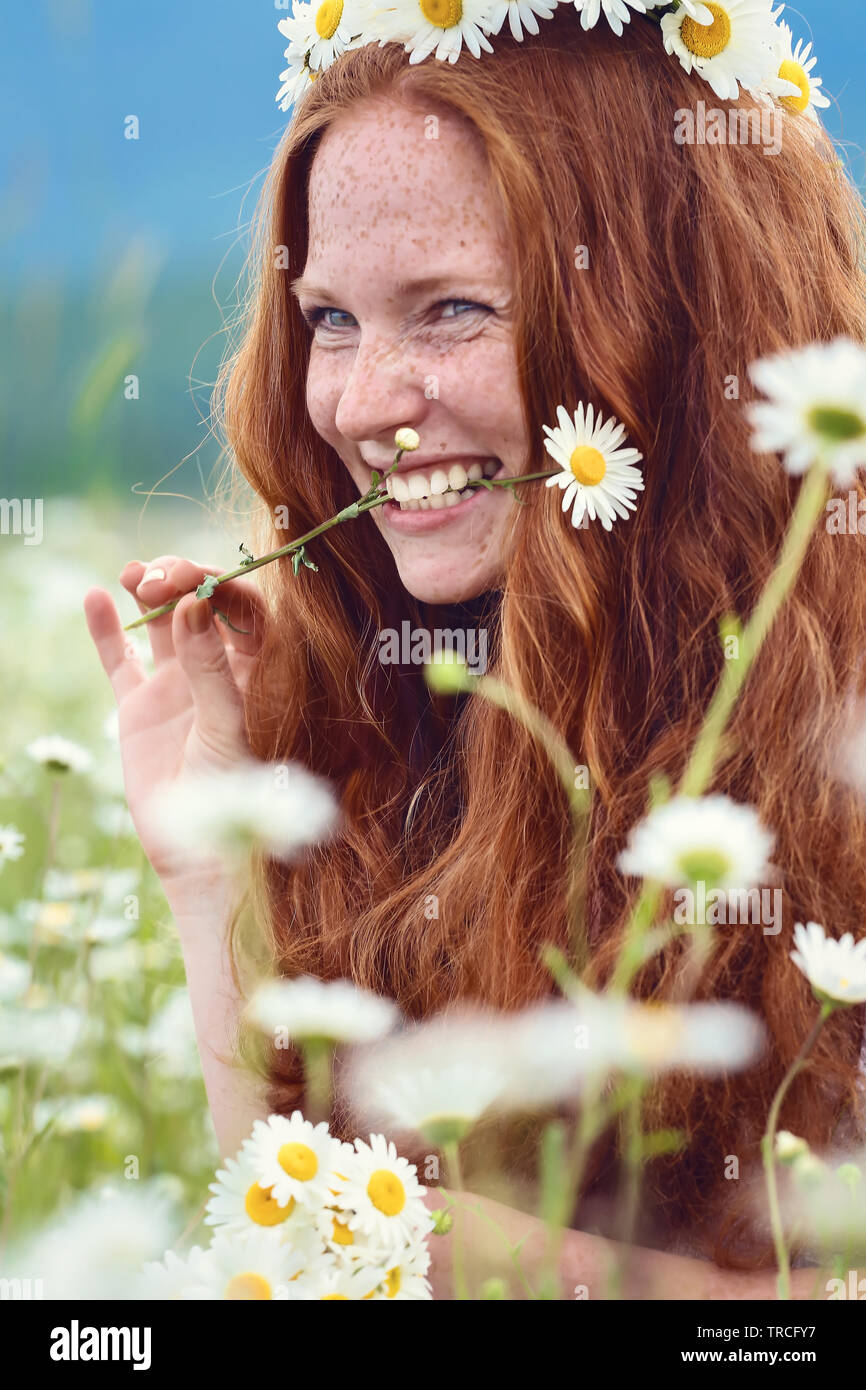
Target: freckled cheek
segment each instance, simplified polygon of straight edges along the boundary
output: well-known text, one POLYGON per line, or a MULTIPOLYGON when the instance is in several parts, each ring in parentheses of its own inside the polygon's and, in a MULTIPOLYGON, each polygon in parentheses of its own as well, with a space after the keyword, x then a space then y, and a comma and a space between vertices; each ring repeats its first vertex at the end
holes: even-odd
POLYGON ((513 437, 515 430, 522 430, 522 414, 518 381, 513 354, 505 343, 477 344, 475 353, 456 353, 451 361, 440 364, 439 398, 452 414, 464 421, 472 423, 487 436, 494 432, 506 438, 513 437))
POLYGON ((311 358, 307 376, 306 389, 307 410, 314 428, 325 438, 333 438, 336 434, 335 419, 340 400, 343 393, 345 373, 340 370, 335 359, 321 361, 311 358))

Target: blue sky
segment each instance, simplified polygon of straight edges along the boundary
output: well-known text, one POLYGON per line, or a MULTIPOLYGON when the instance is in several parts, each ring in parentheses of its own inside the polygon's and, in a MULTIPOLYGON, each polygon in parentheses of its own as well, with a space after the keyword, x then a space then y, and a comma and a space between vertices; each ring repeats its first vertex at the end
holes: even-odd
MULTIPOLYGON (((3 28, 4 73, 0 87, 0 278, 84 279, 119 255, 132 239, 145 238, 168 266, 212 277, 243 216, 242 191, 267 164, 285 118, 274 102, 284 43, 275 26, 285 7, 262 0, 152 0, 146 4, 107 0, 31 0, 5 8, 3 28), (132 112, 140 117, 141 139, 123 139, 123 117, 132 112)), ((866 3, 862 0, 813 0, 799 10, 787 9, 797 33, 813 33, 825 88, 840 103, 827 114, 831 131, 853 147, 854 170, 862 181, 866 172, 866 89, 862 77, 866 54, 866 3)))

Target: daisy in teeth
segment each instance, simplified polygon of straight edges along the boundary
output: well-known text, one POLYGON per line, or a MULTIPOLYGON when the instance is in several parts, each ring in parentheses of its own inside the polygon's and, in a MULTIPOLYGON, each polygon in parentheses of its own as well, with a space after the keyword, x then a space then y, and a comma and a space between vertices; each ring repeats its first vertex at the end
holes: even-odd
POLYGON ((382 42, 393 40, 404 42, 405 49, 410 55, 409 63, 414 65, 433 53, 438 60, 456 63, 464 43, 473 57, 480 58, 482 49, 490 54, 494 51, 483 32, 489 22, 490 0, 398 0, 386 9, 372 8, 371 13, 375 19, 377 36, 382 42))
MULTIPOLYGON (((773 83, 767 80, 773 64, 773 51, 776 35, 769 0, 726 0, 726 3, 709 3, 704 7, 710 12, 711 24, 703 23, 689 14, 684 6, 662 16, 661 27, 666 51, 678 57, 686 73, 697 72, 721 100, 737 100, 740 84, 749 89, 773 90, 773 83)), ((783 82, 781 90, 787 92, 791 89, 783 82)))
POLYGON ((415 467, 410 471, 397 471, 388 475, 386 482, 387 491, 400 510, 433 510, 454 507, 472 497, 477 489, 467 485, 483 478, 491 479, 499 472, 500 466, 496 460, 483 460, 465 464, 444 462, 439 466, 430 466, 423 470, 415 467))
POLYGON ((342 1145, 331 1136, 326 1122, 314 1125, 303 1118, 300 1111, 295 1111, 290 1119, 274 1114, 266 1121, 256 1121, 251 1138, 245 1142, 244 1151, 259 1175, 258 1180, 280 1206, 287 1205, 291 1199, 305 1206, 318 1206, 329 1200, 334 1182, 335 1167, 339 1170, 342 1145))
POLYGON ((776 48, 779 64, 778 77, 792 84, 792 93, 779 97, 783 104, 794 110, 806 114, 814 123, 819 121, 815 107, 827 108, 831 104, 821 91, 822 79, 811 75, 818 58, 812 54, 812 44, 800 39, 794 47, 792 30, 783 22, 777 26, 778 38, 776 48))
POLYGON ((380 1135, 371 1135, 369 1145, 359 1138, 355 1140, 355 1151, 349 1159, 344 1159, 346 1177, 339 1182, 338 1199, 340 1206, 352 1211, 347 1223, 352 1231, 359 1230, 379 1241, 384 1249, 396 1248, 431 1228, 431 1220, 423 1201, 426 1190, 417 1180, 415 1167, 402 1157, 398 1157, 395 1145, 380 1135))
POLYGON ((611 531, 615 516, 626 520, 629 512, 636 510, 635 496, 644 486, 640 470, 634 466, 643 457, 636 449, 622 446, 626 428, 613 417, 605 423, 600 413, 596 419, 592 404, 586 407, 580 402, 572 420, 562 405, 557 407, 558 428, 544 426, 546 450, 561 467, 562 473, 546 480, 546 487, 557 486, 563 489, 562 510, 567 511, 573 504, 572 525, 578 527, 586 513, 591 520, 600 519, 605 530, 611 531))

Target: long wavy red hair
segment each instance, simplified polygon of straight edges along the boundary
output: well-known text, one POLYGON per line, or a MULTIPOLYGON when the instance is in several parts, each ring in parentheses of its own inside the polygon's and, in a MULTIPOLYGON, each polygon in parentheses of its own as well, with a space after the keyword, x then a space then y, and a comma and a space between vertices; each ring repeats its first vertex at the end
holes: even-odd
MULTIPOLYGON (((262 543, 283 544, 352 501, 355 490, 343 463, 312 429, 304 404, 309 335, 289 287, 306 262, 308 172, 323 130, 362 101, 397 100, 418 117, 448 107, 480 136, 520 265, 514 288, 515 346, 533 470, 548 467, 541 434, 559 402, 590 401, 621 419, 644 458, 646 490, 629 522, 575 533, 546 488, 525 488, 502 588, 469 608, 491 631, 491 669, 542 709, 590 771, 594 795, 584 880, 592 983, 607 979, 637 885, 618 875, 615 858, 646 806, 651 776, 679 777, 723 665, 718 622, 728 612, 748 615, 776 557, 798 487, 774 458, 752 454, 742 402, 731 398, 731 378, 748 394, 748 363, 769 352, 842 333, 865 337, 861 207, 829 143, 802 117, 786 113, 783 152, 770 158, 759 145, 677 145, 674 114, 710 94, 663 52, 657 28, 637 18, 619 41, 603 25, 586 34, 569 6, 520 45, 500 34, 494 57, 410 66, 398 44, 347 53, 314 82, 277 149, 262 198, 248 318, 222 381, 227 435, 239 467, 271 518, 288 506, 290 532, 273 527, 262 543), (576 268, 575 247, 589 247, 589 268, 576 268)), ((512 1010, 552 991, 541 949, 568 945, 565 872, 571 833, 567 805, 543 750, 487 701, 432 699, 419 672, 380 665, 377 633, 407 617, 415 627, 443 621, 401 589, 390 554, 371 517, 332 530, 315 543, 318 574, 274 564, 261 572, 276 617, 246 698, 253 751, 268 760, 298 759, 333 781, 346 814, 342 833, 299 866, 261 865, 258 906, 279 972, 348 977, 395 998, 409 1016, 422 1017, 464 998, 512 1010)), ((775 858, 784 886, 784 926, 778 937, 748 925, 723 928, 696 995, 740 1000, 763 1015, 771 1044, 761 1064, 729 1080, 681 1076, 654 1089, 646 1122, 685 1128, 689 1146, 650 1168, 647 1191, 664 1227, 705 1228, 720 1199, 728 1209, 713 1253, 724 1264, 744 1255, 724 1170, 727 1156, 754 1161, 771 1097, 816 1014, 809 986, 789 959, 793 922, 816 918, 833 934, 860 933, 866 892, 866 827, 861 803, 832 777, 828 761, 866 644, 866 556, 862 539, 817 531, 794 595, 773 629, 739 705, 713 788, 756 807, 777 836, 775 858)), ((820 1146, 854 1097, 862 1009, 835 1015, 786 1103, 781 1122, 820 1146)), ((634 987, 645 998, 669 998, 682 958, 676 942, 645 967, 634 987)), ((274 1105, 287 1109, 301 1098, 295 1074, 274 1066, 274 1105)))

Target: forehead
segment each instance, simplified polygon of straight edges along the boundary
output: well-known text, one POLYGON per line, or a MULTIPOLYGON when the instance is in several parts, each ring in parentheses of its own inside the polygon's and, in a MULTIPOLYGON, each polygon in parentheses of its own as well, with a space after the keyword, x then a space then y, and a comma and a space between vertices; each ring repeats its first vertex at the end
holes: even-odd
POLYGON ((507 261, 507 240, 501 206, 490 185, 482 141, 471 125, 443 107, 432 113, 391 101, 380 100, 360 105, 339 118, 325 133, 312 162, 309 186, 309 236, 306 274, 336 272, 340 267, 361 259, 402 279, 423 275, 443 265, 467 273, 502 271, 507 261))

